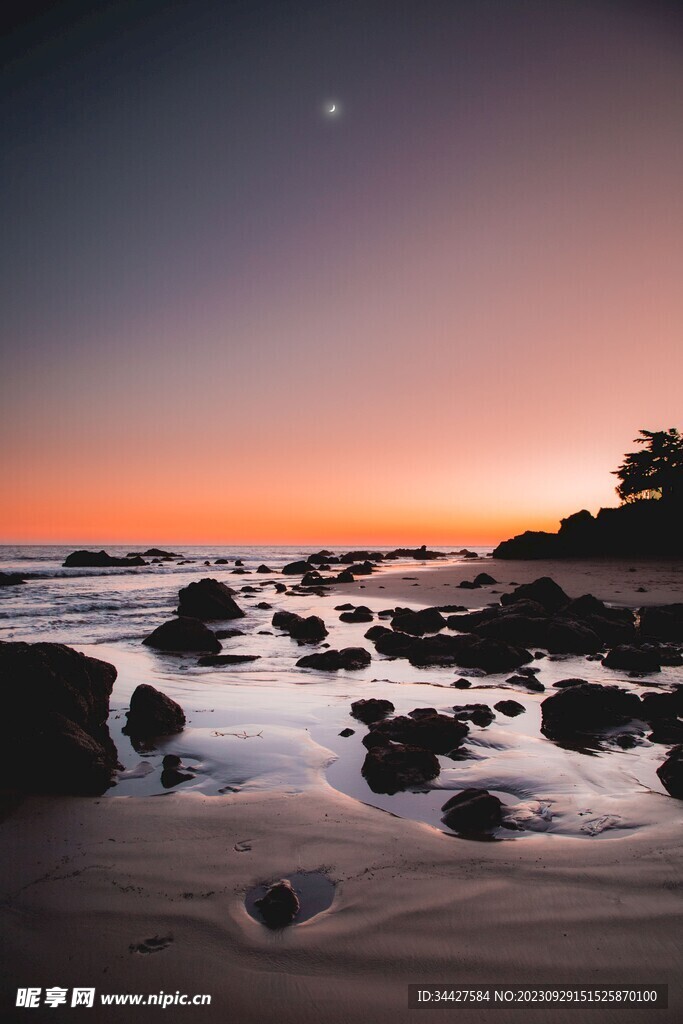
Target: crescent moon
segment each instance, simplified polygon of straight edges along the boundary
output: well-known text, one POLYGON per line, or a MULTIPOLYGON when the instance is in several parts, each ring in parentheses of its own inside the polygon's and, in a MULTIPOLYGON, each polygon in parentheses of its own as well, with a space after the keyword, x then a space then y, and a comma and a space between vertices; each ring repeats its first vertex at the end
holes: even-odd
POLYGON ((334 113, 336 110, 336 104, 331 104, 333 105, 329 108, 328 113, 334 113))

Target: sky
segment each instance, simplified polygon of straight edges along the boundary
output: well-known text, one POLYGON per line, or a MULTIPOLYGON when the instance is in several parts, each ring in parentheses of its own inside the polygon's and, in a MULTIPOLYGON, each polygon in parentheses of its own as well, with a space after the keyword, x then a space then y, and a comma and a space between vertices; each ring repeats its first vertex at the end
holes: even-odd
POLYGON ((1 47, 4 69, 0 118, 0 542, 299 543, 494 543, 524 529, 556 529, 561 516, 616 503, 614 470, 641 428, 681 427, 683 363, 683 18, 676 3, 580 0, 352 0, 209 2, 101 2, 10 5, 1 47))

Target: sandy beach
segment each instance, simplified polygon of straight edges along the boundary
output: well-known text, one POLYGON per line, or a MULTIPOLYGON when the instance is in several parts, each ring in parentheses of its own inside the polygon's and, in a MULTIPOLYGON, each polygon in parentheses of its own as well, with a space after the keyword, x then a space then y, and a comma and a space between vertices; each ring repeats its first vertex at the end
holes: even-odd
POLYGON ((515 588, 510 584, 523 584, 545 576, 551 577, 573 598, 589 593, 603 601, 632 608, 683 601, 683 565, 681 561, 586 559, 546 560, 507 560, 488 558, 477 558, 451 565, 432 563, 419 565, 408 572, 393 571, 385 578, 379 575, 336 588, 338 593, 362 591, 364 599, 384 597, 391 602, 402 601, 408 604, 434 605, 454 603, 470 608, 478 608, 488 601, 496 601, 500 595, 515 588), (471 580, 482 572, 489 573, 499 584, 474 590, 461 589, 458 585, 462 580, 471 580))
MULTIPOLYGON (((428 825, 369 806, 331 787, 324 775, 335 754, 318 744, 311 747, 308 782, 220 796, 175 792, 162 796, 52 797, 24 797, 8 805, 0 836, 3 864, 2 911, 4 935, 3 991, 31 985, 88 986, 103 994, 211 994, 211 1006, 166 1008, 166 1019, 261 1022, 274 1015, 283 1022, 409 1021, 420 1011, 407 1009, 408 983, 607 985, 668 983, 669 1009, 574 1008, 544 1007, 538 1018, 551 1021, 677 1021, 683 1011, 680 978, 682 904, 680 898, 682 804, 661 792, 649 795, 656 811, 646 827, 631 832, 608 831, 591 839, 527 833, 522 839, 485 843, 456 838, 428 825), (244 898, 252 888, 296 873, 319 872, 335 885, 332 905, 303 923, 273 933, 248 915, 244 898)), ((630 606, 680 600, 683 572, 681 565, 506 562, 482 558, 455 565, 392 566, 349 586, 337 586, 329 602, 361 599, 377 611, 387 602, 415 607, 448 602, 479 608, 516 584, 550 574, 573 597, 586 592, 630 606), (485 570, 502 582, 479 590, 462 590, 456 584, 485 570)), ((88 1019, 149 1021, 153 1008, 94 1006, 88 1019)), ((480 1007, 453 1010, 476 1022, 519 1020, 526 1010, 480 1007)), ((32 1019, 58 1019, 48 1007, 32 1009, 32 1019)), ((59 1008, 61 1019, 78 1019, 79 1009, 59 1008)), ((20 1019, 15 1008, 2 1019, 20 1019)))

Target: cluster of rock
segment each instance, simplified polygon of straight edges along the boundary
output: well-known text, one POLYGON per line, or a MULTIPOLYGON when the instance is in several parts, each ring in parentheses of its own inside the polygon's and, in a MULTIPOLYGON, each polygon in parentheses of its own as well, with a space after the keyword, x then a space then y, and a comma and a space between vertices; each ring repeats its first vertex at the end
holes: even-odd
POLYGON ((322 671, 357 670, 367 667, 371 662, 371 654, 363 648, 357 647, 349 647, 338 650, 330 650, 305 656, 296 662, 297 667, 310 668, 322 671))
MULTIPOLYGON (((390 717, 396 709, 389 700, 369 698, 356 701, 351 705, 351 715, 370 727, 362 742, 367 750, 361 771, 371 789, 376 793, 391 794, 407 789, 423 787, 440 774, 440 764, 437 755, 445 755, 457 760, 464 758, 463 743, 469 732, 468 720, 479 725, 488 726, 495 716, 486 705, 455 706, 453 716, 438 712, 435 708, 416 708, 407 715, 390 717)), ((444 814, 442 820, 447 827, 466 835, 490 831, 503 822, 501 801, 484 790, 469 789, 455 795, 443 805, 444 814)))
POLYGON ((672 796, 683 798, 683 759, 681 755, 683 736, 683 683, 666 692, 647 692, 640 696, 617 686, 607 686, 578 679, 567 679, 554 684, 560 691, 542 701, 542 733, 556 742, 591 746, 606 736, 613 739, 622 747, 634 746, 649 726, 648 740, 655 743, 677 744, 657 771, 664 786, 672 796))
MULTIPOLYGON (((589 594, 572 600, 550 577, 543 577, 531 583, 519 586, 511 593, 502 596, 500 604, 477 611, 449 616, 443 623, 450 629, 486 640, 493 640, 521 648, 538 647, 552 654, 580 654, 593 655, 610 648, 603 661, 606 667, 635 672, 656 672, 661 665, 683 664, 680 652, 665 643, 683 640, 683 604, 642 609, 635 615, 630 609, 611 607, 589 594)), ((395 641, 383 641, 384 648, 391 647, 395 641)))
POLYGON ((303 617, 297 614, 282 610, 275 612, 272 618, 272 625, 277 628, 289 634, 292 638, 303 644, 316 644, 323 640, 328 634, 325 624, 321 618, 317 616, 303 617))
POLYGON ((162 624, 143 640, 143 644, 162 651, 178 653, 187 652, 199 652, 210 655, 216 655, 221 651, 222 645, 215 631, 206 625, 206 621, 229 620, 243 617, 244 613, 233 598, 234 591, 221 582, 211 578, 205 578, 180 589, 177 617, 162 624))

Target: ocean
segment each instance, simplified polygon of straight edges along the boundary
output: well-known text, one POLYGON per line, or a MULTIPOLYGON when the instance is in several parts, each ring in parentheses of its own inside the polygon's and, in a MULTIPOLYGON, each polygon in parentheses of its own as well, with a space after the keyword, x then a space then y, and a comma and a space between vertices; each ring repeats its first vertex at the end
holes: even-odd
MULTIPOLYGON (((639 680, 619 677, 598 662, 575 656, 554 656, 541 662, 546 694, 512 691, 504 675, 478 676, 476 672, 443 668, 416 669, 403 659, 380 658, 364 635, 369 623, 341 623, 337 606, 343 602, 367 603, 374 613, 397 602, 363 598, 362 592, 276 594, 273 582, 299 582, 279 573, 285 563, 306 557, 311 547, 170 547, 186 560, 134 568, 68 569, 61 566, 72 546, 0 547, 0 571, 24 574, 27 584, 0 588, 0 640, 59 642, 115 665, 119 673, 112 695, 109 725, 124 769, 106 796, 159 796, 172 791, 219 795, 269 790, 296 792, 329 785, 364 803, 441 828, 441 806, 452 792, 471 787, 487 789, 505 802, 512 829, 501 831, 500 839, 515 841, 534 835, 568 835, 584 839, 635 831, 661 820, 667 810, 655 772, 663 749, 643 738, 629 751, 614 744, 581 751, 549 741, 541 732, 541 703, 555 681, 572 676, 643 690, 639 680), (451 714, 454 705, 480 701, 490 706, 514 696, 526 709, 517 719, 498 716, 488 728, 471 727, 465 761, 440 757, 441 776, 421 791, 390 795, 373 793, 362 776, 364 726, 350 716, 351 701, 370 696, 391 700, 399 715, 427 705, 451 714), (207 575, 233 587, 246 617, 225 624, 243 632, 223 642, 224 653, 254 655, 255 661, 237 665, 201 667, 196 654, 164 654, 143 646, 141 641, 157 626, 174 616, 180 588, 207 575), (311 652, 271 625, 273 612, 280 608, 325 619, 330 647, 364 646, 374 658, 366 669, 328 673, 297 667, 298 658, 311 652), (122 733, 131 692, 142 682, 151 684, 179 702, 187 715, 186 730, 143 749, 122 733), (165 754, 180 756, 187 778, 170 788, 161 766, 165 754), (452 688, 453 679, 464 674, 472 680, 467 691, 452 688), (254 574, 261 563, 275 570, 273 577, 254 574), (241 559, 248 575, 234 575, 235 559, 241 559)), ((410 579, 465 560, 454 555, 434 563, 403 559, 381 567, 374 578, 410 573, 410 579)), ((88 545, 120 557, 145 547, 88 545)), ((665 687, 675 681, 677 670, 664 668, 657 682, 665 687)), ((420 607, 418 584, 411 606, 420 607)), ((490 548, 472 548, 485 557, 490 548)), ((480 572, 483 560, 471 564, 480 572)))

